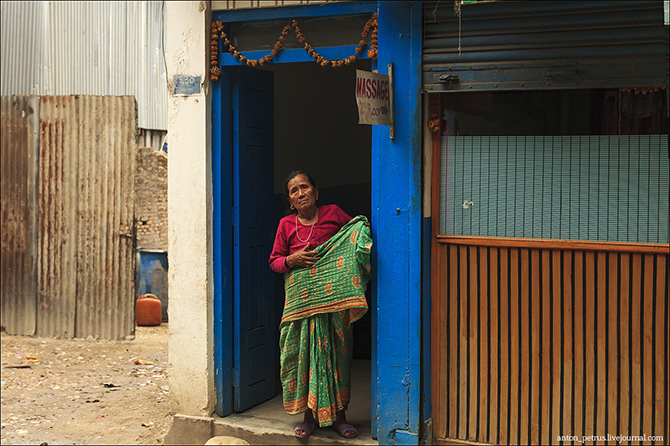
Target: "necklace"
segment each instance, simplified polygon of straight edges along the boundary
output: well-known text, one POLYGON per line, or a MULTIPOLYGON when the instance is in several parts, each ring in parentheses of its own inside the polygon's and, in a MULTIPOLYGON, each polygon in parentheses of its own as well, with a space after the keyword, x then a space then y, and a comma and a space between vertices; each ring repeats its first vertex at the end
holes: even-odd
POLYGON ((315 219, 311 226, 311 228, 308 236, 306 240, 302 240, 299 235, 298 230, 298 216, 296 213, 296 235, 297 237, 301 242, 306 243, 311 237, 315 223, 318 221, 318 208, 317 210, 315 219))

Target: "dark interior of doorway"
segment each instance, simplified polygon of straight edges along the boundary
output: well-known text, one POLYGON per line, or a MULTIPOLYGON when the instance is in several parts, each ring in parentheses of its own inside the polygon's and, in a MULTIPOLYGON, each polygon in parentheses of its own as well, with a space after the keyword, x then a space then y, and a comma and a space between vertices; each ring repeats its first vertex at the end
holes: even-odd
MULTIPOLYGON (((354 93, 356 69, 371 71, 370 60, 359 60, 356 64, 337 68, 324 67, 312 62, 300 63, 270 64, 266 69, 274 72, 274 163, 275 188, 274 211, 274 225, 275 231, 280 219, 286 215, 287 207, 283 196, 284 179, 288 173, 294 170, 303 170, 313 176, 320 190, 319 205, 336 204, 351 216, 362 215, 371 217, 371 126, 358 124, 358 113, 354 93)), ((353 325, 354 337, 354 359, 371 359, 371 313, 369 312, 353 325)), ((283 276, 275 274, 276 308, 284 308, 283 276)), ((277 370, 277 392, 282 392, 277 370)), ((281 315, 279 310, 275 326, 279 326, 281 315)), ((370 290, 368 286, 367 297, 370 306, 370 290)))

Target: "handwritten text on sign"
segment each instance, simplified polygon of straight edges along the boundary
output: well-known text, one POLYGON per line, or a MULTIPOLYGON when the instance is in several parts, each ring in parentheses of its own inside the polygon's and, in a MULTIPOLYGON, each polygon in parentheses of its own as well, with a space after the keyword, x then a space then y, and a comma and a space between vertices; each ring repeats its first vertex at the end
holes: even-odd
POLYGON ((392 125, 392 120, 390 106, 389 76, 385 75, 356 70, 356 97, 359 114, 359 124, 386 125, 392 125))

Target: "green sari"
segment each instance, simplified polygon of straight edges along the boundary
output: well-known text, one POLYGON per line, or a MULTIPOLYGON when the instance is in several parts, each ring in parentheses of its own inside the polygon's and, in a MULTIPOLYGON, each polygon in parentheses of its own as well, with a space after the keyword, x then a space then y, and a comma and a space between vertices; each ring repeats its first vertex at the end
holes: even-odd
POLYGON ((352 323, 362 317, 368 310, 364 292, 370 277, 370 253, 372 242, 366 216, 357 216, 345 225, 331 239, 314 249, 320 258, 312 268, 297 267, 284 275, 286 300, 280 327, 281 375, 284 409, 290 414, 298 414, 310 408, 319 426, 331 426, 336 418, 336 411, 345 409, 350 399, 350 369, 352 354, 352 323))

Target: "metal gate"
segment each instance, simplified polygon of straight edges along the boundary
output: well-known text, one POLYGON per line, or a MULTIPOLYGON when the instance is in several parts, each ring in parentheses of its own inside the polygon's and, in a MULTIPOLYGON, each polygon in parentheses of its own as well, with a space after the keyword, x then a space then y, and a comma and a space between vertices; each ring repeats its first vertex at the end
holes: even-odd
POLYGON ((525 1, 521 2, 483 2, 471 4, 465 3, 455 10, 452 2, 437 5, 433 2, 424 4, 423 75, 423 88, 430 92, 519 89, 561 89, 664 86, 668 75, 666 40, 668 27, 664 26, 663 3, 656 1, 609 1, 537 2, 525 1))

